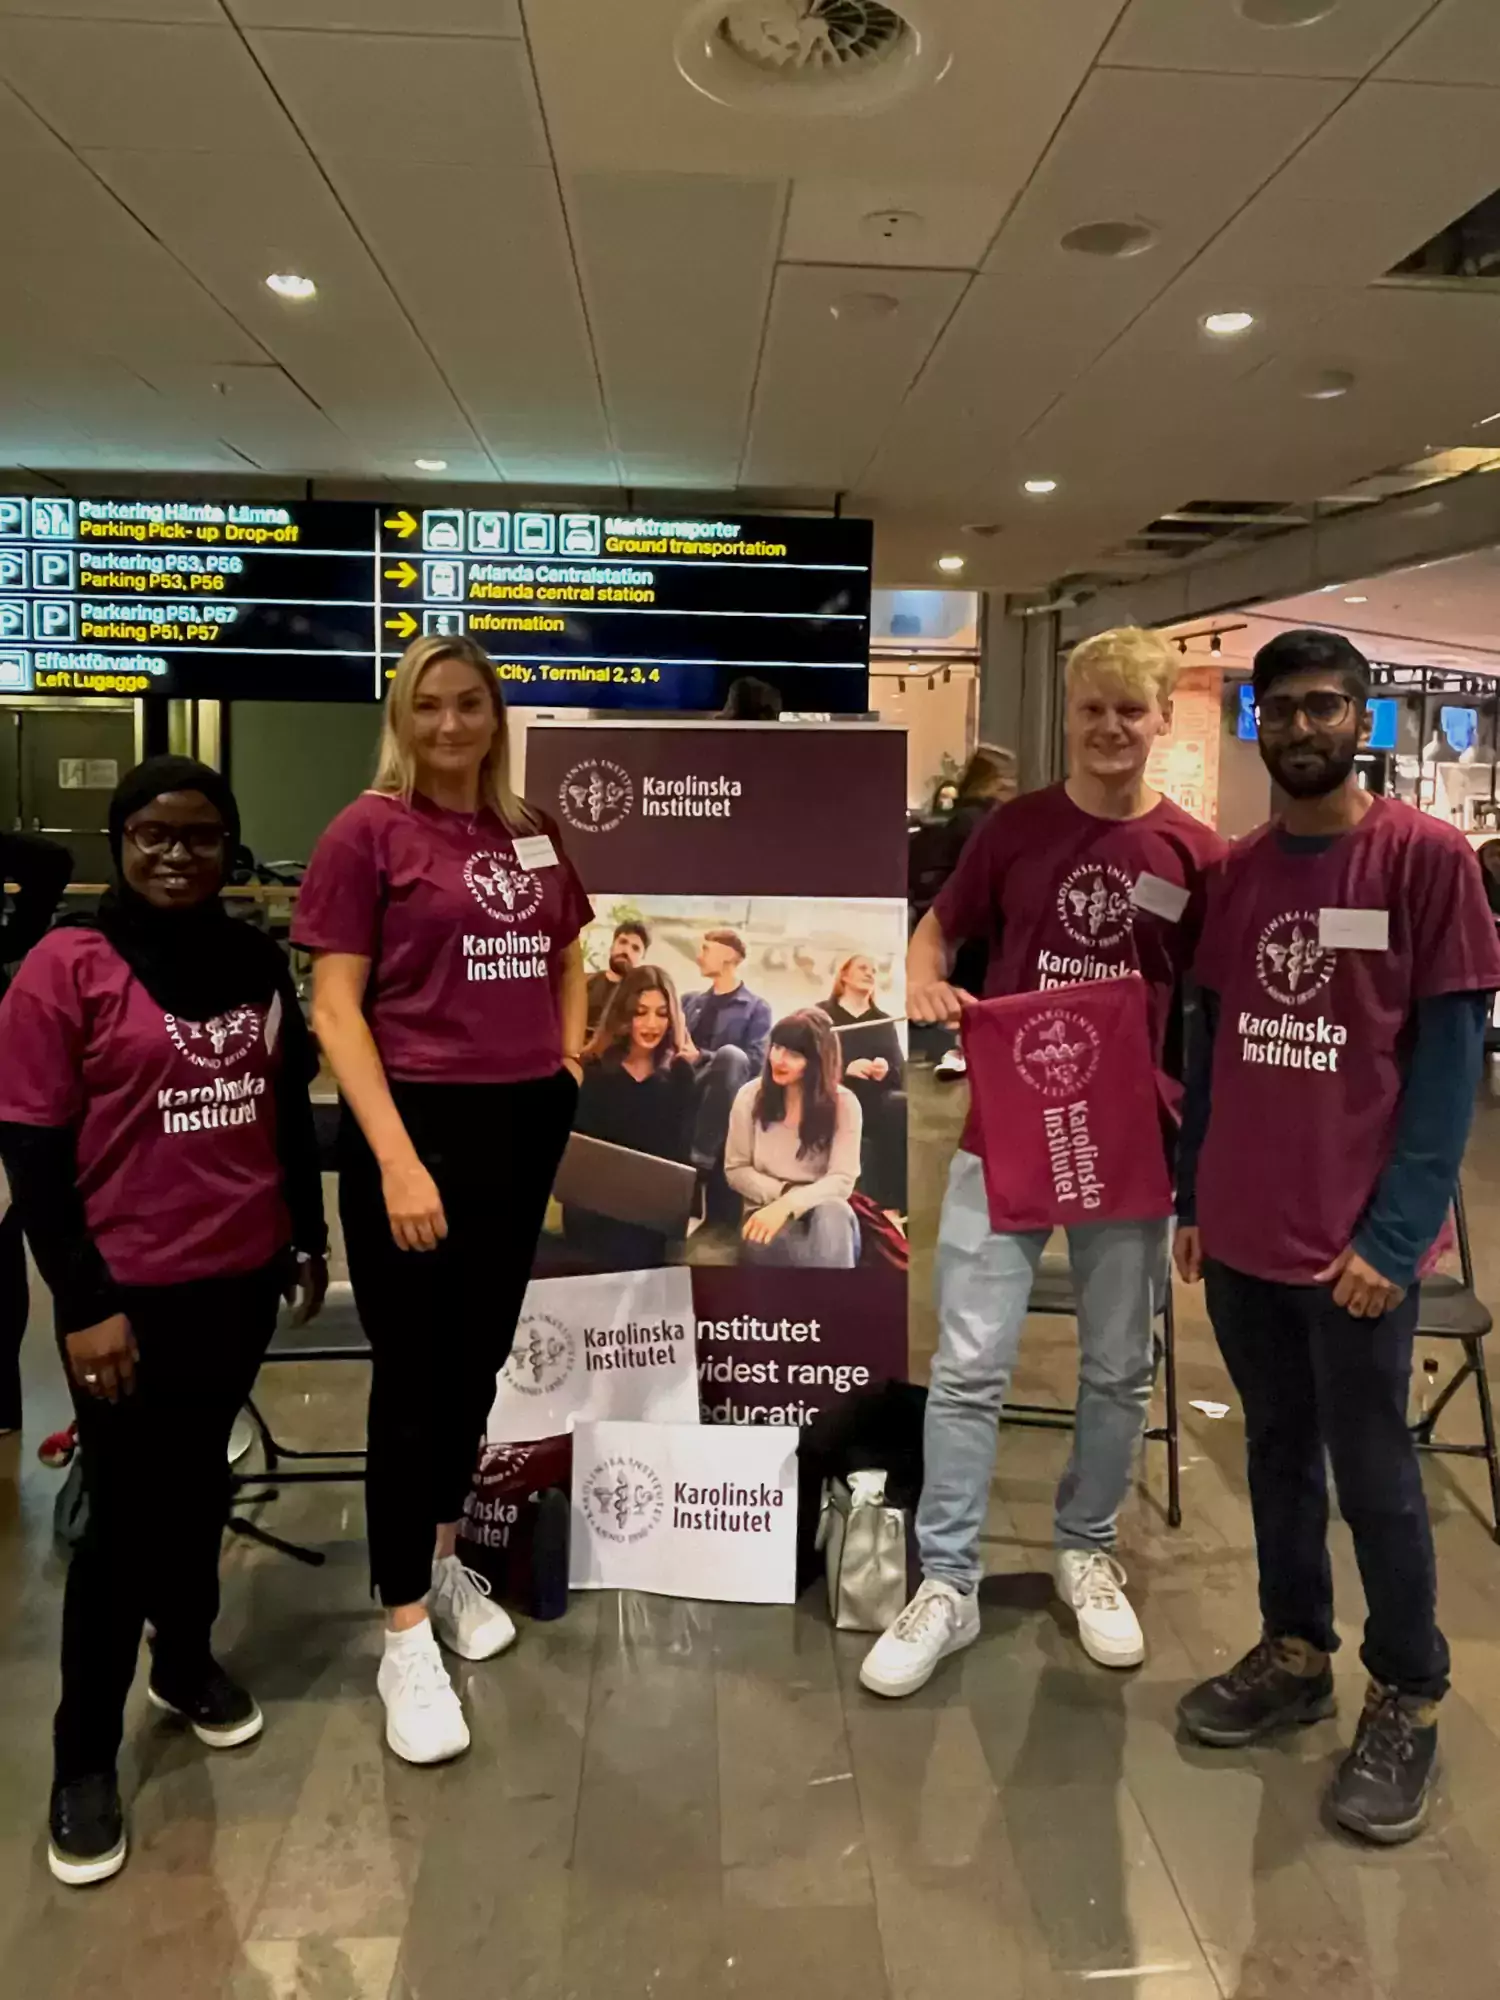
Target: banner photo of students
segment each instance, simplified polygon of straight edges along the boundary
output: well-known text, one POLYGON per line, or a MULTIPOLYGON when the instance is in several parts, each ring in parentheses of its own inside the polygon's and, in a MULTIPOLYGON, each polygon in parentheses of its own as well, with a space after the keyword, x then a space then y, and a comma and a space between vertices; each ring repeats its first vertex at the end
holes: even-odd
POLYGON ((575 1421, 606 1418, 698 1424, 699 1408, 694 1304, 688 1271, 663 1269, 608 1276, 579 1276, 535 1281, 529 1287, 511 1356, 501 1373, 485 1436, 491 1444, 529 1442, 565 1433, 575 1421))
POLYGON ((537 1255, 536 1276, 686 1269, 699 1321, 713 1321, 713 1341, 698 1340, 697 1361, 705 1416, 722 1424, 798 1426, 858 1388, 907 1374, 907 1044, 904 985, 906 832, 903 732, 875 726, 534 721, 526 733, 526 796, 558 820, 595 912, 582 940, 589 974, 590 1029, 577 1114, 537 1255))
POLYGON ((789 1604, 795 1600, 798 1484, 795 1437, 765 1429, 722 1432, 679 1425, 604 1422, 578 1425, 573 1440, 570 1582, 573 1588, 629 1589, 700 1600, 789 1604))

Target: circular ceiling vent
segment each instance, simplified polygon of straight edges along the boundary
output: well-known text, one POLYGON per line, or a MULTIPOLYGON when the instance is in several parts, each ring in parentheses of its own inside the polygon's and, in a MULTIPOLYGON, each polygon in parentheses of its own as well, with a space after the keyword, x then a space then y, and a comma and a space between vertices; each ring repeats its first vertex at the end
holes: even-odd
POLYGON ((922 19, 926 0, 904 0, 900 9, 878 0, 705 0, 692 8, 677 37, 676 61, 685 79, 706 96, 727 106, 796 116, 878 110, 919 85, 936 80, 947 67, 922 19))

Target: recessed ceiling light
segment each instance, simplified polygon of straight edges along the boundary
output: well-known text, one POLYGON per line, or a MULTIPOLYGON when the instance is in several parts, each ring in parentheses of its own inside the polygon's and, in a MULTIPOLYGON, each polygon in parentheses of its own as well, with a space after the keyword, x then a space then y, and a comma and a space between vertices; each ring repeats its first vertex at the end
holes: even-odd
POLYGON ((1307 400, 1326 401, 1339 399, 1349 393, 1355 383, 1355 377, 1352 372, 1340 369, 1331 369, 1320 372, 1311 378, 1300 393, 1307 400))
POLYGON ((304 301, 312 299, 316 295, 317 286, 311 278, 300 274, 279 272, 268 275, 264 281, 268 289, 281 298, 294 301, 304 301))
POLYGON ((1139 219, 1098 221, 1080 225, 1067 231, 1061 238, 1062 247, 1075 253, 1110 259, 1128 259, 1149 250, 1156 243, 1158 232, 1152 224, 1139 219))
POLYGON ((421 471, 434 473, 446 470, 448 466, 448 460, 440 458, 431 458, 421 457, 414 461, 415 467, 421 471))
POLYGON ((1055 479, 1045 478, 1030 478, 1024 481, 1024 492, 1037 497, 1048 495, 1056 491, 1058 483, 1055 479))
POLYGON ((1238 0, 1238 10, 1244 19, 1255 25, 1274 28, 1301 27, 1311 25, 1325 19, 1336 11, 1341 0, 1238 0))
POLYGON ((845 293, 832 301, 829 310, 836 319, 853 323, 866 323, 878 321, 892 316, 899 310, 900 300, 891 294, 873 291, 845 293))
POLYGON ((936 565, 939 570, 948 573, 956 573, 962 571, 965 566, 965 558, 961 555, 949 553, 939 557, 936 565))
POLYGON ((1230 337, 1246 331, 1255 324, 1255 315, 1245 311, 1213 312, 1205 316, 1202 322, 1205 331, 1216 337, 1230 337))
POLYGON ((1364 604, 1369 601, 1367 595, 1357 594, 1345 596, 1344 602, 1349 605, 1355 605, 1364 604))

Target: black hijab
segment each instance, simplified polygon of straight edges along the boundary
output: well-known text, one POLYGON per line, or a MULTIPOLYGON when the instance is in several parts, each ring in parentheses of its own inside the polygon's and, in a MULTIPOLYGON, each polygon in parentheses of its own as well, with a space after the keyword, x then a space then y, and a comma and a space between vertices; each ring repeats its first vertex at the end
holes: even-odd
POLYGON ((122 859, 126 821, 163 793, 198 792, 216 807, 227 831, 219 885, 221 889, 240 838, 239 811, 233 794, 221 774, 193 759, 169 755, 150 758, 123 777, 110 802, 107 827, 116 880, 94 912, 63 920, 72 926, 97 930, 106 938, 164 1012, 192 1021, 203 1021, 244 1004, 266 1005, 287 980, 286 961, 276 942, 247 923, 232 918, 217 894, 189 910, 159 909, 126 882, 122 859))

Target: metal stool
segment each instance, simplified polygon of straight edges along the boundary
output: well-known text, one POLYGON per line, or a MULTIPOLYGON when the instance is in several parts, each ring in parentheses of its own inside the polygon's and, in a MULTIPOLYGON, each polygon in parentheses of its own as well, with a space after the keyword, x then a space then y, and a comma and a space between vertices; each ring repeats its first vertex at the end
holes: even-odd
POLYGON ((1416 1337, 1458 1340, 1466 1357, 1433 1404, 1410 1429, 1419 1449, 1437 1454, 1481 1458, 1487 1462, 1492 1511, 1492 1535, 1500 1543, 1500 1461, 1490 1385, 1487 1376, 1483 1343, 1493 1324, 1492 1316, 1475 1291, 1471 1249, 1461 1186, 1455 1191, 1453 1213, 1458 1242, 1461 1276, 1440 1274, 1421 1282, 1416 1337), (1436 1441, 1433 1434, 1438 1419, 1464 1385, 1472 1379, 1476 1386, 1483 1442, 1467 1444, 1436 1441))
MULTIPOLYGON (((277 1439, 252 1395, 243 1413, 260 1439, 265 1462, 263 1471, 230 1473, 233 1499, 258 1506, 276 1499, 282 1485, 339 1483, 364 1479, 365 1449, 311 1450, 292 1448, 277 1439)), ((289 1312, 284 1309, 262 1366, 317 1362, 369 1362, 370 1349, 354 1305, 352 1287, 347 1282, 331 1284, 322 1313, 308 1326, 292 1326, 289 1312)), ((312 1566, 322 1566, 325 1555, 277 1536, 237 1511, 230 1516, 228 1529, 312 1566)))
MULTIPOLYGON (((1177 1391, 1173 1290, 1169 1269, 1159 1327, 1152 1335, 1156 1368, 1162 1379, 1165 1403, 1165 1422, 1145 1429, 1145 1441, 1165 1443, 1167 1449, 1168 1525, 1175 1530, 1182 1524, 1180 1437, 1177 1391)), ((1048 1253, 1042 1257, 1033 1285, 1027 1312, 1033 1315, 1077 1318, 1077 1306, 1068 1258, 1048 1253)), ((1064 1430, 1074 1428, 1076 1410, 1054 1405, 1006 1403, 1001 1412, 1001 1422, 1064 1430)))

